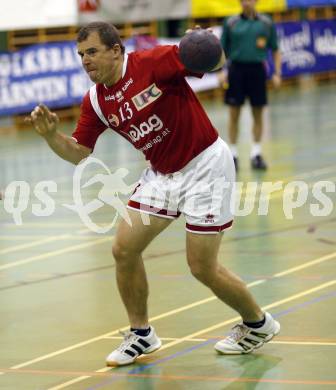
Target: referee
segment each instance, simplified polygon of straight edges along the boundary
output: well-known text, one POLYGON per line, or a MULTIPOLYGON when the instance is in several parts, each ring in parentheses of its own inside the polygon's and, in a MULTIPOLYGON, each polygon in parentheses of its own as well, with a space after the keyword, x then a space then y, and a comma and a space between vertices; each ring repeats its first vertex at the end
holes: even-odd
POLYGON ((281 60, 275 27, 271 19, 267 16, 256 12, 256 0, 240 0, 242 8, 242 13, 224 20, 221 42, 229 63, 227 76, 223 71, 219 77, 221 82, 228 85, 225 97, 225 102, 229 107, 229 140, 237 171, 239 167, 238 154, 236 143, 238 136, 238 125, 241 108, 244 103, 246 97, 248 97, 252 108, 253 120, 253 143, 251 151, 251 168, 261 170, 266 170, 267 166, 261 154, 261 142, 263 127, 263 109, 267 102, 266 79, 267 78, 265 65, 269 49, 272 49, 275 71, 272 78, 274 86, 278 88, 281 83, 281 60))

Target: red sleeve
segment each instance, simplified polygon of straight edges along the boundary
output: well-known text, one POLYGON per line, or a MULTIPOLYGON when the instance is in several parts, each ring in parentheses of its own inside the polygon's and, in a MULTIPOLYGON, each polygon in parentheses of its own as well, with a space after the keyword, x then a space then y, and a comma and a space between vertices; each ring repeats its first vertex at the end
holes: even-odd
POLYGON ((138 53, 144 60, 148 60, 148 63, 151 64, 155 77, 157 81, 166 82, 170 80, 188 76, 192 76, 202 78, 203 74, 199 73, 195 73, 187 70, 180 60, 178 53, 179 48, 175 45, 167 45, 163 46, 157 46, 150 50, 145 51, 138 53))
POLYGON ((87 147, 93 149, 100 134, 104 132, 106 128, 106 126, 99 118, 92 107, 89 95, 89 91, 84 97, 81 106, 80 116, 78 120, 76 128, 72 136, 78 143, 87 147))

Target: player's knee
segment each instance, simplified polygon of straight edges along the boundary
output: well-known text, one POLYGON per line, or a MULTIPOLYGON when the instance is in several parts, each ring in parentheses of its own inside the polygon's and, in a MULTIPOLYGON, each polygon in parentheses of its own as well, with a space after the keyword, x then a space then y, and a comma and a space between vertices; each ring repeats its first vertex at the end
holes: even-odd
POLYGON ((112 253, 114 258, 117 263, 125 263, 134 256, 133 252, 132 254, 129 248, 121 243, 115 242, 112 247, 112 253))
POLYGON ((189 264, 190 270, 193 276, 202 283, 206 285, 210 285, 215 275, 214 270, 213 272, 212 268, 205 267, 201 264, 198 262, 193 262, 189 264))

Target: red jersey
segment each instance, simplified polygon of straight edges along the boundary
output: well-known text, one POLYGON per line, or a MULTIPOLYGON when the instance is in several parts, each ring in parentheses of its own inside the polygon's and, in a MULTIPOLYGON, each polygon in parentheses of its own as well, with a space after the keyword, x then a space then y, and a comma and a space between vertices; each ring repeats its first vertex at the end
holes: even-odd
POLYGON ((122 78, 114 85, 110 87, 100 84, 94 85, 84 97, 81 108, 81 114, 73 137, 80 144, 93 149, 99 135, 107 128, 111 128, 132 143, 135 148, 142 151, 150 162, 153 169, 165 174, 175 172, 179 170, 216 140, 219 136, 194 93, 184 78, 189 75, 199 77, 203 76, 188 72, 179 60, 177 46, 158 46, 153 49, 124 55, 122 78))

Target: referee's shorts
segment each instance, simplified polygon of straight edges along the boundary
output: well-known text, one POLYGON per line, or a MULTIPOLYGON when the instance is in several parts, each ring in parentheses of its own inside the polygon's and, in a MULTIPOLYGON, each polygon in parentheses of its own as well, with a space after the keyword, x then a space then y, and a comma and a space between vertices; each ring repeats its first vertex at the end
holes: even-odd
POLYGON ((248 98, 252 106, 263 106, 267 104, 267 99, 266 82, 267 78, 266 69, 264 63, 249 63, 233 62, 229 65, 228 74, 228 82, 229 86, 225 95, 225 103, 232 106, 240 106, 244 104, 246 96, 248 98))

